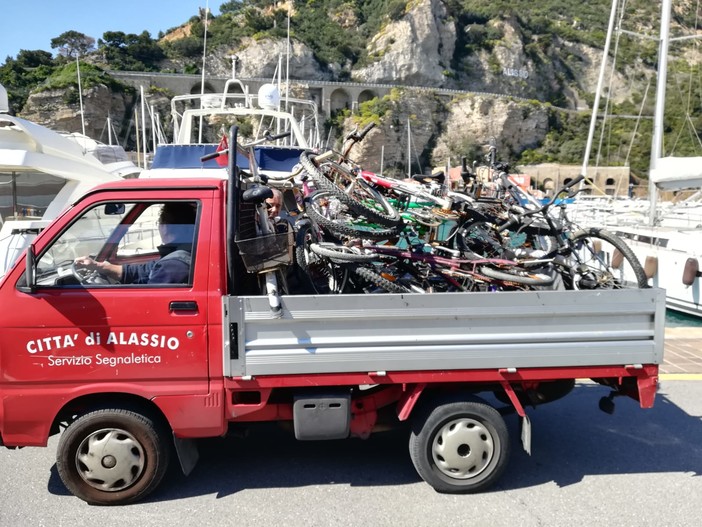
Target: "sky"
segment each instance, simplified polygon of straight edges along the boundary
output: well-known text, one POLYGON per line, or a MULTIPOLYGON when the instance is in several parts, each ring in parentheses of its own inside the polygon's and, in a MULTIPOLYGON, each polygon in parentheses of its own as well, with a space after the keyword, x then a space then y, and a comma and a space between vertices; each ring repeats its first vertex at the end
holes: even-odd
POLYGON ((159 31, 164 31, 183 24, 198 13, 198 8, 209 6, 212 13, 217 16, 219 7, 225 0, 148 0, 94 0, 90 1, 56 0, 0 0, 0 64, 5 63, 7 56, 16 57, 20 49, 33 50, 44 50, 56 54, 49 41, 69 30, 75 30, 93 38, 97 41, 107 31, 121 31, 125 33, 139 34, 145 30, 150 32, 152 38, 157 38, 159 31))

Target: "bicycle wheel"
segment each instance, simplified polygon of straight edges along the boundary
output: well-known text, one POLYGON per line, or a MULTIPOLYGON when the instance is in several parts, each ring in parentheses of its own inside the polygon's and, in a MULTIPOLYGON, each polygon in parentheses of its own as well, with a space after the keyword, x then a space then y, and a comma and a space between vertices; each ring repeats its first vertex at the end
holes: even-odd
POLYGON ((392 228, 365 222, 361 219, 349 214, 347 209, 337 200, 335 195, 326 191, 317 191, 305 199, 305 210, 310 219, 332 234, 344 238, 360 238, 380 240, 394 238, 402 231, 403 224, 392 228))
POLYGON ((319 256, 310 250, 310 245, 320 241, 321 235, 315 225, 309 220, 297 221, 297 230, 295 248, 295 262, 301 276, 301 281, 312 294, 337 294, 343 292, 348 281, 348 269, 334 264, 329 259, 319 256))
POLYGON ((588 228, 574 233, 571 240, 572 249, 569 260, 571 265, 571 275, 564 278, 571 280, 570 285, 572 289, 602 289, 643 288, 648 287, 648 280, 642 266, 633 252, 622 239, 610 232, 599 228, 588 228))
POLYGON ((504 254, 504 248, 502 244, 502 239, 496 231, 491 223, 480 221, 468 222, 457 227, 454 238, 454 248, 459 250, 469 258, 471 254, 484 258, 502 258, 504 254))
POLYGON ((386 226, 395 227, 403 223, 401 215, 389 202, 385 197, 363 180, 358 178, 346 168, 339 164, 332 161, 326 161, 319 166, 313 161, 311 152, 302 152, 300 159, 302 166, 314 182, 316 187, 320 190, 328 192, 349 208, 349 209, 373 222, 386 226))
POLYGON ((366 267, 357 266, 353 268, 353 273, 364 281, 385 291, 391 293, 410 293, 409 289, 401 285, 391 281, 385 278, 373 270, 366 267))

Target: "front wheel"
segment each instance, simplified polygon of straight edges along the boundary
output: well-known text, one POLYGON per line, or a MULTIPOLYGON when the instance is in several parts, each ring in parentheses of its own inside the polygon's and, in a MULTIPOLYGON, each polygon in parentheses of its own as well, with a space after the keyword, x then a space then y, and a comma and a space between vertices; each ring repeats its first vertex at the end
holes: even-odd
POLYGON ((155 489, 165 475, 170 459, 170 438, 158 423, 145 415, 125 409, 102 409, 85 414, 72 423, 60 437, 57 454, 57 467, 61 480, 74 495, 91 504, 104 505, 126 504, 142 498, 155 489))
POLYGON ((420 415, 414 425, 409 445, 411 459, 419 475, 438 492, 449 493, 472 493, 484 490, 496 482, 505 469, 508 461, 510 448, 507 427, 499 412, 476 397, 472 400, 452 402, 440 405, 420 415))

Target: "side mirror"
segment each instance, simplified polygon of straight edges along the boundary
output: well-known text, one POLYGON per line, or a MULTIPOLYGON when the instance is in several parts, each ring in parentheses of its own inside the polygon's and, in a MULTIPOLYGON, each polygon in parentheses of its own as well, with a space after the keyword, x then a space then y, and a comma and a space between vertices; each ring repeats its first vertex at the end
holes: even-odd
POLYGON ((36 258, 32 244, 29 244, 26 251, 25 265, 24 282, 22 285, 18 285, 18 290, 22 292, 33 294, 36 290, 36 258))
POLYGON ((104 210, 105 215, 120 215, 124 214, 125 210, 125 205, 122 203, 106 203, 104 210))

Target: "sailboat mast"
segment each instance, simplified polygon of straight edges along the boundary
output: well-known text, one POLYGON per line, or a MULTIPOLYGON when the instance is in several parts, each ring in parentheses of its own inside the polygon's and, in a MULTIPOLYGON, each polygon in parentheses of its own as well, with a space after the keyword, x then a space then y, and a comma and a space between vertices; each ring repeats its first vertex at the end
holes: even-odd
POLYGON ((410 121, 408 117, 407 122, 407 174, 407 178, 412 178, 411 169, 411 130, 410 121))
POLYGON ((671 0, 662 0, 659 41, 658 65, 656 91, 656 103, 655 108, 649 172, 649 199, 650 203, 649 216, 649 222, 652 226, 656 220, 657 191, 651 175, 652 171, 656 166, 657 160, 662 157, 663 143, 663 134, 667 72, 669 37, 671 14, 671 0))
POLYGON ((81 117, 82 133, 85 137, 85 123, 83 102, 82 91, 81 76, 80 71, 79 56, 77 53, 76 57, 77 77, 79 99, 80 113, 81 117))
MULTIPOLYGON (((593 106, 591 119, 581 173, 583 176, 587 177, 587 170, 593 142, 599 107, 600 99, 603 87, 607 61, 616 17, 616 12, 619 0, 612 0, 612 4, 608 28, 600 71, 593 106)), ((580 185, 585 185, 585 179, 580 185)))
MULTIPOLYGON (((203 45, 202 67, 201 82, 201 89, 200 108, 202 108, 205 90, 206 59, 207 47, 207 32, 209 9, 209 0, 207 0, 205 10, 203 45)), ((203 130, 203 118, 201 115, 198 132, 198 141, 202 144, 203 130)))

